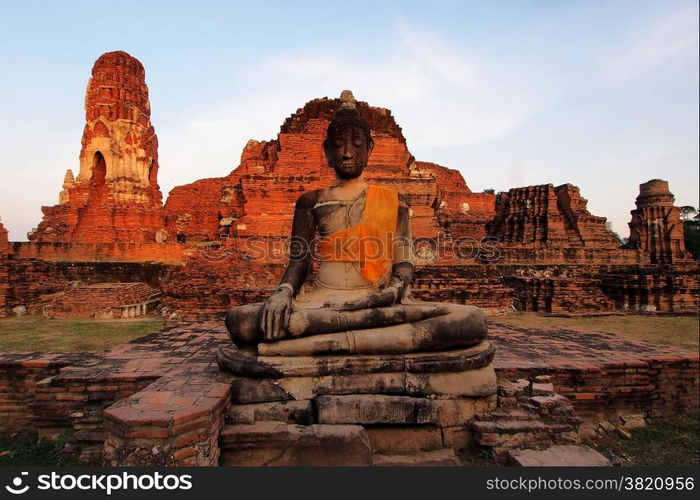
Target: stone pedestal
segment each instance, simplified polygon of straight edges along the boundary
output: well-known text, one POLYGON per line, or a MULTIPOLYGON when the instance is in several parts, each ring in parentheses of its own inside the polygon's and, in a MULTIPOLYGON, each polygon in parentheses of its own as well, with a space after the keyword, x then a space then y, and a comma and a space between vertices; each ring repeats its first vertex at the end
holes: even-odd
POLYGON ((225 465, 290 465, 301 466, 332 465, 460 465, 455 453, 471 442, 472 430, 466 425, 473 416, 496 407, 496 376, 492 366, 494 347, 487 341, 475 347, 457 350, 395 355, 241 357, 232 375, 222 373, 219 380, 231 383, 231 403, 227 411, 220 439, 221 456, 225 465))

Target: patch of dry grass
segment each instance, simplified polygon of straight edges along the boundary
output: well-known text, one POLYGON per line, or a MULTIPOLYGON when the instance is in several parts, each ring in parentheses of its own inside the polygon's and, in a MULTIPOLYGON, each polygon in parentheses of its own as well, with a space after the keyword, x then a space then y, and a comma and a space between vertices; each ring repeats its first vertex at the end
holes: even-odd
POLYGON ((105 350, 111 347, 157 331, 163 327, 163 320, 155 319, 131 320, 48 319, 41 316, 24 316, 19 318, 0 319, 0 351, 37 351, 60 352, 97 351, 105 350))
POLYGON ((591 444, 609 458, 616 458, 622 466, 696 466, 700 463, 699 440, 700 423, 697 411, 685 414, 677 414, 651 420, 646 427, 632 431, 632 438, 627 440, 614 435, 591 444))
POLYGON ((624 337, 683 348, 692 351, 698 351, 700 344, 700 324, 698 316, 650 316, 636 315, 576 317, 560 317, 532 314, 515 314, 491 318, 491 322, 522 327, 543 327, 572 328, 581 327, 603 332, 612 333, 624 337))

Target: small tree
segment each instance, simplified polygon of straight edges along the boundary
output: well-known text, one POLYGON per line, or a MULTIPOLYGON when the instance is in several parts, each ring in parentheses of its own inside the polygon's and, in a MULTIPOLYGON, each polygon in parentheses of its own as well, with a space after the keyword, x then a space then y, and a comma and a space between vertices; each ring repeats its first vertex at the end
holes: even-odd
POLYGON ((608 220, 605 224, 606 229, 617 242, 617 243, 621 245, 625 242, 623 240, 617 232, 613 230, 612 223, 608 220))
POLYGON ((699 212, 692 206, 683 206, 681 207, 680 208, 680 214, 681 220, 686 221, 694 219, 692 218, 699 212))
POLYGON ((698 219, 698 212, 693 206, 682 206, 680 210, 684 228, 684 238, 687 251, 692 254, 693 258, 697 260, 700 258, 700 219, 698 219))
POLYGON ((489 194, 495 194, 495 190, 492 188, 487 188, 482 191, 482 193, 489 194))

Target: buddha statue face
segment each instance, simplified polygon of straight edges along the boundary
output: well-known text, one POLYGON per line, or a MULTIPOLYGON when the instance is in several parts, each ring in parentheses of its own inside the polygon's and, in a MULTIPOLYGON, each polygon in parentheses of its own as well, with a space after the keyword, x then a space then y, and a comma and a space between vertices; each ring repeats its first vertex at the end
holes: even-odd
POLYGON ((338 177, 342 179, 352 179, 361 175, 367 164, 368 159, 373 147, 373 143, 368 129, 357 113, 357 120, 334 120, 329 127, 327 138, 324 142, 324 150, 330 167, 334 169, 338 177))

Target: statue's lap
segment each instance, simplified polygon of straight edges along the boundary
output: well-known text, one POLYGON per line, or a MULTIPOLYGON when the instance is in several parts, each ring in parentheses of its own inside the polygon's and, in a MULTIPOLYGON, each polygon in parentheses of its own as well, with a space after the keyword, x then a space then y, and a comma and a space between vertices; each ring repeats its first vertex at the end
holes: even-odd
MULTIPOLYGON (((369 319, 389 311, 394 314, 404 308, 407 317, 415 313, 416 309, 428 310, 439 309, 439 314, 416 321, 408 321, 388 326, 348 330, 341 329, 298 338, 289 336, 275 342, 264 342, 259 328, 263 302, 248 304, 230 309, 227 314, 226 324, 233 343, 239 346, 259 344, 258 351, 267 355, 293 355, 345 353, 398 353, 437 350, 477 345, 485 338, 487 330, 485 316, 482 310, 473 306, 459 304, 416 301, 382 308, 352 312, 348 314, 365 314, 369 319)), ((308 307, 316 304, 300 302, 296 306, 298 310, 313 314, 325 316, 338 313, 328 308, 308 307)))

